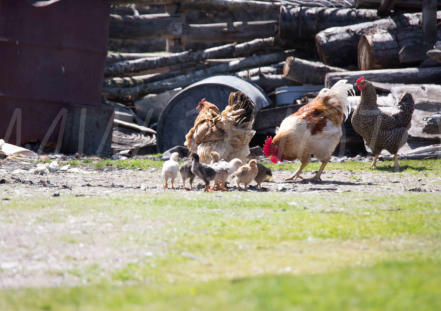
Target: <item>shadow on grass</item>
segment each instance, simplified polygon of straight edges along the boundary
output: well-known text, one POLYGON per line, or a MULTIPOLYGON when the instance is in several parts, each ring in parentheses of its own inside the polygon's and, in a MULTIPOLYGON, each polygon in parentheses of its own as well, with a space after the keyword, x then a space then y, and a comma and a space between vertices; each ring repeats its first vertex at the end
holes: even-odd
POLYGON ((401 166, 397 169, 392 165, 393 166, 377 166, 377 168, 375 169, 373 169, 373 171, 378 170, 378 171, 391 172, 403 172, 409 169, 410 170, 421 172, 422 171, 430 171, 434 169, 426 166, 417 167, 409 165, 405 165, 401 166))
POLYGON ((358 182, 342 181, 334 180, 327 180, 317 181, 309 179, 304 179, 304 180, 284 181, 283 182, 283 183, 294 184, 308 184, 327 185, 344 185, 351 186, 370 185, 375 185, 374 183, 368 182, 364 183, 358 182))

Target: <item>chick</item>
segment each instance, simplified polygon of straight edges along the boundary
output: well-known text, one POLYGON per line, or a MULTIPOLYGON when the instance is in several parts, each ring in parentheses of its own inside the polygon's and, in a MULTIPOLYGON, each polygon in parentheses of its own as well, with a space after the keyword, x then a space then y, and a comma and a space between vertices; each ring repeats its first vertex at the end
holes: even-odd
POLYGON ((205 184, 205 191, 208 191, 210 187, 210 182, 214 179, 216 175, 216 171, 212 168, 209 166, 200 163, 198 154, 192 152, 191 157, 192 161, 191 172, 195 175, 199 177, 205 184))
POLYGON ((232 175, 235 171, 236 173, 237 169, 242 165, 243 161, 237 158, 235 158, 228 162, 229 170, 229 175, 232 175))
POLYGON ((244 188, 246 192, 247 190, 248 184, 252 182, 257 175, 258 173, 257 161, 253 159, 248 162, 248 164, 241 166, 233 175, 236 179, 238 190, 242 190, 240 186, 241 183, 244 184, 244 188))
POLYGON ((177 174, 179 167, 178 161, 179 157, 179 153, 175 152, 171 154, 170 160, 164 162, 162 169, 162 177, 164 181, 164 185, 163 188, 166 189, 168 188, 168 180, 171 179, 171 183, 172 189, 176 189, 174 187, 174 181, 177 176, 177 174))
POLYGON ((223 160, 220 160, 220 156, 218 152, 214 151, 210 153, 211 159, 211 167, 216 171, 216 175, 214 181, 214 186, 216 190, 220 190, 225 191, 227 190, 225 184, 225 183, 228 178, 230 169, 229 164, 229 163, 223 160))
POLYGON ((258 172, 255 178, 254 179, 256 182, 258 186, 259 190, 263 189, 262 188, 261 183, 265 181, 271 181, 272 179, 272 170, 259 163, 257 164, 258 170, 258 172))
POLYGON ((195 177, 191 170, 192 164, 192 162, 191 161, 187 161, 180 167, 179 171, 182 179, 183 187, 184 190, 189 190, 185 187, 185 183, 187 179, 189 179, 190 185, 190 190, 192 190, 192 184, 195 177))

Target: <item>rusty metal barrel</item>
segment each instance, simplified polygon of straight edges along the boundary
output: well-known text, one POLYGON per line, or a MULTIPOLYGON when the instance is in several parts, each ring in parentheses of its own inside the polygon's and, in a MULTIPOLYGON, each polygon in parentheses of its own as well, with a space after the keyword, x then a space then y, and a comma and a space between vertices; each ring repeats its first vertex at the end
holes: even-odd
POLYGON ((15 144, 35 143, 55 147, 57 151, 68 153, 80 152, 90 154, 110 152, 111 129, 113 114, 112 110, 103 106, 101 102, 102 81, 107 49, 110 0, 95 1, 85 0, 0 0, 0 138, 15 144))
POLYGON ((271 101, 265 94, 261 88, 254 84, 235 76, 219 75, 202 80, 191 85, 182 90, 169 100, 168 104, 162 112, 158 123, 157 136, 158 151, 163 152, 168 149, 177 145, 182 145, 185 140, 185 136, 192 127, 195 119, 198 113, 196 107, 199 101, 203 98, 214 104, 222 111, 227 105, 228 97, 231 92, 240 91, 247 95, 251 99, 255 106, 255 113, 259 110, 270 105, 271 101))

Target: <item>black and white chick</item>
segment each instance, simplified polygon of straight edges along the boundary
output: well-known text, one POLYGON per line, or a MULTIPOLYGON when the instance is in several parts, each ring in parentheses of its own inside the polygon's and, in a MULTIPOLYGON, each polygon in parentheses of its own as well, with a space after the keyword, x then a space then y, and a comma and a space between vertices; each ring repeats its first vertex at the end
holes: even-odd
POLYGON ((195 153, 191 154, 192 163, 191 172, 195 175, 199 177, 205 184, 205 191, 209 191, 210 187, 210 182, 214 179, 216 175, 216 171, 211 167, 207 165, 200 163, 199 159, 199 155, 195 153))

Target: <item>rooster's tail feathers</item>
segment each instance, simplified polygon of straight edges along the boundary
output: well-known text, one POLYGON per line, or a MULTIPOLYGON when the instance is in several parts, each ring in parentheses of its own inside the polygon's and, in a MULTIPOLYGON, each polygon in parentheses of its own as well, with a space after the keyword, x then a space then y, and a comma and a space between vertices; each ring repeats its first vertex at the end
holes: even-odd
POLYGON ((356 94, 355 93, 353 87, 353 85, 349 84, 347 80, 343 79, 338 81, 333 85, 329 91, 329 94, 332 94, 336 96, 342 106, 345 117, 345 121, 349 115, 351 108, 348 100, 348 96, 356 94))

